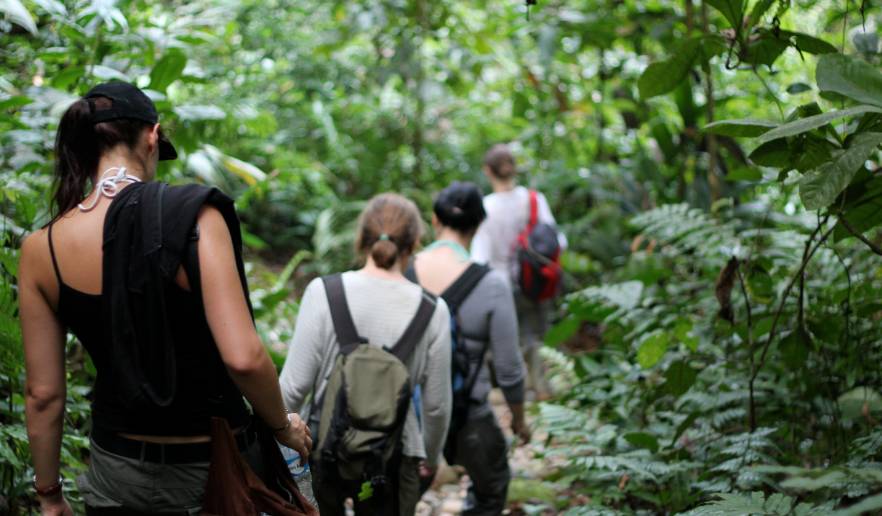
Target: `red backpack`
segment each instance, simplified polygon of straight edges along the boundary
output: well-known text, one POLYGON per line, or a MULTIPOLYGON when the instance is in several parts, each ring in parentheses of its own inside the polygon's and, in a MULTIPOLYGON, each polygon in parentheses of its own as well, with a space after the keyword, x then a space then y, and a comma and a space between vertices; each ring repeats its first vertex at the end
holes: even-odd
POLYGON ((560 257, 561 249, 556 228, 549 224, 538 222, 538 193, 534 190, 529 190, 529 197, 530 210, 528 224, 518 237, 516 244, 516 250, 518 263, 517 278, 521 291, 526 297, 537 302, 547 300, 556 296, 560 289, 562 280, 562 273, 560 263, 560 257))

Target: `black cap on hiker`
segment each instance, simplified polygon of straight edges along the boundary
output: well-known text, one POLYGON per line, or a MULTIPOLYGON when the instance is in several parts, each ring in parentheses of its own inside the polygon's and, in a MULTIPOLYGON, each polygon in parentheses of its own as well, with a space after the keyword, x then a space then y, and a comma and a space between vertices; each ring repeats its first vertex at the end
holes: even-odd
MULTIPOLYGON (((159 123, 158 113, 153 102, 142 90, 131 84, 118 81, 99 84, 91 89, 83 98, 89 102, 92 121, 94 124, 121 119, 130 119, 139 120, 151 124, 159 123), (107 108, 97 108, 93 99, 102 97, 112 100, 112 105, 107 108)), ((177 158, 177 151, 166 136, 160 131, 159 140, 159 160, 173 160, 177 158)))

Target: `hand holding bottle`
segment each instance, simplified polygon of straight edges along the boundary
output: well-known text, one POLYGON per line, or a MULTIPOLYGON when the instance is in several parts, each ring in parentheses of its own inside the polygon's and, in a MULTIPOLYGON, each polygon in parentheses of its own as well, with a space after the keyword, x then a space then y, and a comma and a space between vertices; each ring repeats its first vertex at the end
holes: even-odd
POLYGON ((275 432, 275 437, 278 442, 298 452, 304 462, 308 460, 309 454, 312 448, 312 440, 310 431, 307 424, 295 413, 291 413, 287 415, 289 423, 285 427, 275 432))

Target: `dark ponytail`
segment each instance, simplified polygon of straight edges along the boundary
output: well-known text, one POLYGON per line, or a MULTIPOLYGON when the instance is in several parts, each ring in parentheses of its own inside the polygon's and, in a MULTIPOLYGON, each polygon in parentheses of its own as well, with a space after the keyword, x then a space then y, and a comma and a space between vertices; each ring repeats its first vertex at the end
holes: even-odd
POLYGON ((57 219, 72 209, 85 197, 87 184, 95 176, 102 153, 120 144, 131 148, 135 147, 141 134, 150 124, 139 120, 121 119, 94 124, 91 119, 92 109, 109 109, 112 105, 112 101, 104 96, 89 100, 83 99, 76 100, 66 111, 59 122, 55 144, 54 214, 52 219, 57 219))
POLYGON ((487 216, 483 203, 483 198, 480 191, 475 184, 468 182, 453 182, 452 184, 440 192, 434 201, 433 210, 439 222, 443 225, 464 234, 469 234, 475 231, 487 216))
POLYGON ((384 269, 391 269, 401 256, 412 254, 422 235, 423 225, 417 208, 413 202, 398 194, 386 193, 375 196, 370 200, 359 218, 356 242, 356 251, 362 255, 369 255, 377 266, 384 269))

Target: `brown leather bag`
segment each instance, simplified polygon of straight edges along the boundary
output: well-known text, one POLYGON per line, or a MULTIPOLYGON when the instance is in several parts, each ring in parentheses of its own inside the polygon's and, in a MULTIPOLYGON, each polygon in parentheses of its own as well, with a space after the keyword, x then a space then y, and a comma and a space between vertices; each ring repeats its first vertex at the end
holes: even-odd
POLYGON ((318 512, 301 494, 288 469, 272 434, 265 426, 258 422, 258 440, 271 489, 256 475, 240 454, 227 421, 221 418, 211 418, 211 460, 202 511, 203 516, 258 516, 263 513, 275 516, 318 516, 318 512))

